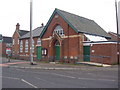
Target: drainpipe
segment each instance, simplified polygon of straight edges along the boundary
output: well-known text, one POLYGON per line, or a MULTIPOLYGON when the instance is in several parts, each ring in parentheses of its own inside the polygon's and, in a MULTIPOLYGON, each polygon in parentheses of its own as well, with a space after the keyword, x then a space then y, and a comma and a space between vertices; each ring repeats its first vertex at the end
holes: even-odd
POLYGON ((68 61, 70 59, 69 54, 69 23, 68 26, 68 61))
POLYGON ((78 32, 78 63, 80 60, 80 34, 78 32))

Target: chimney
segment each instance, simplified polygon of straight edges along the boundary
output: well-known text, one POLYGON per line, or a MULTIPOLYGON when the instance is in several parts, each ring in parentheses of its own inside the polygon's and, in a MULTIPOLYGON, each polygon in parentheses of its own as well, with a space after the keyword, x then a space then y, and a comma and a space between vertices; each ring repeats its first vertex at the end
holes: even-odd
POLYGON ((18 24, 17 22, 16 29, 17 30, 21 29, 20 28, 19 22, 18 24))
POLYGON ((42 22, 41 26, 43 27, 44 25, 42 22))

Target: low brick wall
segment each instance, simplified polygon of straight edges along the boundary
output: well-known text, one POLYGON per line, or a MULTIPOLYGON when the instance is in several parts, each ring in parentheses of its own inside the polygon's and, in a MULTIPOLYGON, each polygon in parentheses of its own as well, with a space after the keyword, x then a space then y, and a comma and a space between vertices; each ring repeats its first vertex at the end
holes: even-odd
POLYGON ((90 49, 90 60, 91 62, 95 62, 107 64, 117 64, 117 44, 113 43, 109 43, 105 44, 93 44, 90 49))

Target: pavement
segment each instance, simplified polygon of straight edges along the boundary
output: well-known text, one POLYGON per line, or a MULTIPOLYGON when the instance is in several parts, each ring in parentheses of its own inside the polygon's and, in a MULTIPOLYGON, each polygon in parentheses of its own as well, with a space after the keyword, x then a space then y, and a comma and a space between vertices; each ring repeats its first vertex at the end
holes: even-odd
POLYGON ((87 62, 79 62, 76 64, 63 64, 52 62, 48 63, 42 62, 34 62, 34 65, 30 65, 32 64, 28 61, 20 60, 16 60, 12 59, 11 62, 5 62, 2 64, 0 64, 0 66, 9 67, 20 68, 27 69, 31 68, 29 69, 37 69, 52 70, 78 70, 87 68, 88 69, 99 68, 103 69, 104 68, 109 68, 110 69, 111 67, 115 68, 113 67, 117 67, 117 65, 110 65, 97 63, 87 62))
POLYGON ((89 65, 94 66, 100 66, 107 67, 111 66, 111 65, 99 63, 91 62, 76 62, 79 64, 89 65))
POLYGON ((18 63, 14 64, 7 67, 21 68, 26 69, 37 69, 50 70, 78 70, 81 68, 79 67, 84 67, 84 65, 71 65, 65 64, 51 63, 38 62, 34 62, 34 66, 33 64, 32 66, 30 62, 23 62, 25 63, 20 63, 22 64, 18 63))

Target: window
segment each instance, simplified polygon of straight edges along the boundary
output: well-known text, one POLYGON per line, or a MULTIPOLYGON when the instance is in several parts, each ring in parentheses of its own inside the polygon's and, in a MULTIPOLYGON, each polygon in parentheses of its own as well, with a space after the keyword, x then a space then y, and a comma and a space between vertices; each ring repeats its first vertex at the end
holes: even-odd
POLYGON ((38 38, 37 43, 37 45, 41 45, 41 41, 40 38, 38 38))
POLYGON ((34 53, 34 40, 32 38, 32 49, 34 53))
POLYGON ((63 28, 59 25, 57 25, 54 30, 54 32, 55 32, 61 36, 65 35, 64 34, 63 28))
POLYGON ((20 44, 20 52, 23 52, 23 43, 21 39, 20 44))
POLYGON ((25 52, 28 52, 28 40, 26 40, 25 43, 25 52))
POLYGON ((6 43, 6 47, 11 47, 13 45, 10 43, 6 43))

